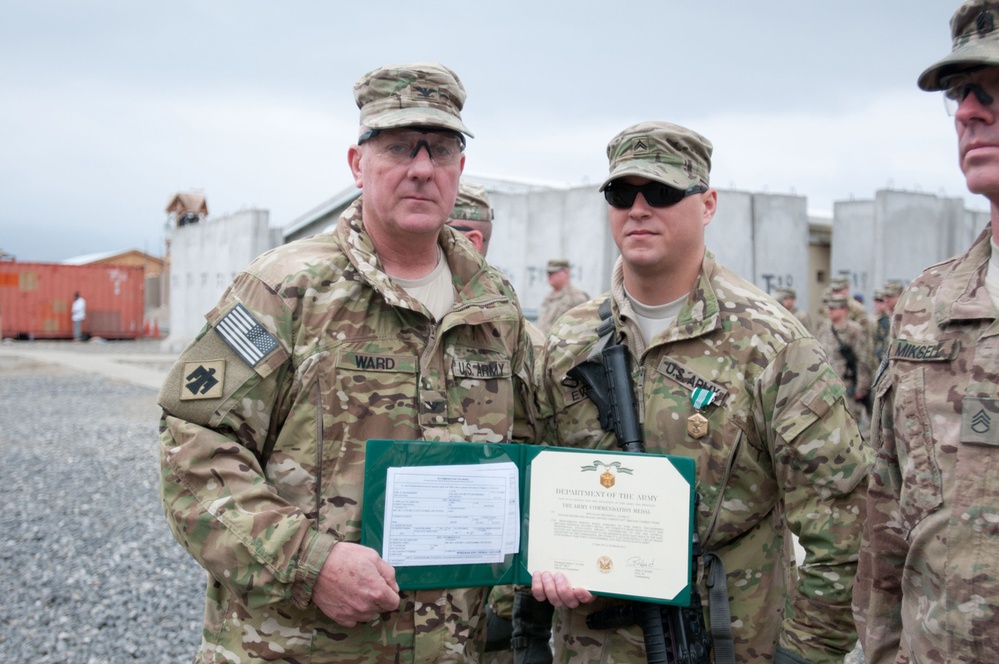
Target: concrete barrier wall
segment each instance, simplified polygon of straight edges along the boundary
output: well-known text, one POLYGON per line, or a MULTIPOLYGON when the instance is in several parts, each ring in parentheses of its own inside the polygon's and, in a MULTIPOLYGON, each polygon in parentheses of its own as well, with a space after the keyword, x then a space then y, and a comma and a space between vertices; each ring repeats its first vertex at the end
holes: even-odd
POLYGON ((874 289, 881 287, 887 279, 900 279, 907 283, 929 266, 965 251, 987 222, 989 213, 964 210, 964 200, 914 192, 879 190, 873 200, 835 203, 831 253, 832 274, 849 274, 852 292, 863 292, 869 311, 874 289))
POLYGON ((217 304, 220 297, 236 275, 254 259, 280 242, 280 231, 268 227, 269 212, 265 210, 244 210, 228 216, 175 228, 171 235, 170 297, 170 333, 163 343, 164 350, 175 352, 183 348, 205 324, 205 314, 217 304))
POLYGON ((550 288, 547 281, 546 263, 553 258, 566 258, 570 260, 572 282, 593 297, 609 289, 610 274, 617 252, 610 235, 605 201, 594 186, 566 189, 554 189, 523 192, 488 192, 495 211, 494 228, 488 256, 489 262, 502 271, 513 283, 526 313, 533 318, 550 288))
MULTIPOLYGON (((618 252, 610 233, 606 203, 594 184, 567 188, 497 183, 486 184, 496 215, 488 260, 510 278, 529 317, 534 317, 549 289, 545 267, 550 258, 569 258, 573 282, 593 297, 607 291, 618 252)), ((829 266, 830 274, 849 274, 853 291, 863 293, 869 310, 873 291, 889 278, 911 279, 925 267, 965 250, 988 221, 989 213, 964 210, 962 200, 917 193, 882 190, 871 200, 835 203, 829 266)), ((798 290, 798 307, 814 310, 809 295, 809 223, 806 197, 719 189, 717 213, 706 229, 706 243, 722 264, 768 292, 787 285, 798 290)), ((205 312, 212 308, 234 275, 260 253, 280 243, 280 229, 267 229, 267 211, 254 210, 175 229, 172 241, 171 306, 171 345, 182 346, 203 326, 205 312)), ((318 232, 331 221, 323 216, 311 232, 318 232)))
POLYGON ((839 202, 834 204, 834 218, 831 245, 831 276, 844 275, 849 276, 851 293, 862 293, 865 297, 865 304, 869 307, 874 289, 882 285, 875 281, 874 269, 875 257, 874 252, 877 240, 876 207, 873 200, 839 202))
POLYGON ((785 287, 795 288, 797 296, 797 307, 807 311, 810 304, 808 284, 809 267, 808 263, 809 227, 806 198, 800 196, 769 194, 752 194, 752 219, 754 233, 753 252, 755 260, 753 272, 739 273, 770 294, 778 288, 785 287))
MULTIPOLYGON (((576 286, 595 296, 608 290, 614 264, 619 254, 610 232, 606 203, 594 185, 567 189, 523 192, 488 192, 496 214, 488 260, 510 278, 526 311, 533 315, 549 291, 545 266, 550 258, 568 258, 572 266, 571 275, 576 286)), ((799 288, 799 306, 807 306, 808 247, 808 219, 805 197, 720 190, 716 215, 706 230, 706 243, 722 264, 769 292, 781 286, 790 286, 799 288)))

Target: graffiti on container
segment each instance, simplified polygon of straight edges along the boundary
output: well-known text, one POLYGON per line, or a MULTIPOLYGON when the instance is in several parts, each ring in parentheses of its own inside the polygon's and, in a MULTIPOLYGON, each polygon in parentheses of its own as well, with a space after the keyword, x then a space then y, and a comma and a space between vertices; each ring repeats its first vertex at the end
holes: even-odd
POLYGON ((112 268, 107 271, 109 280, 113 283, 114 291, 114 296, 120 296, 122 291, 122 283, 128 281, 128 273, 122 270, 112 268))

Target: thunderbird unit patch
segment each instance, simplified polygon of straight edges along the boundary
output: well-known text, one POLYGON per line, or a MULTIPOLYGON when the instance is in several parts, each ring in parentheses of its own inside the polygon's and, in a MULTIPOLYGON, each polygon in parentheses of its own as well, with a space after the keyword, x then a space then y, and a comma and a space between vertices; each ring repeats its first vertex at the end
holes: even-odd
POLYGON ((183 374, 184 377, 180 396, 180 400, 209 399, 221 398, 223 389, 225 369, 225 360, 216 360, 212 361, 194 362, 185 363, 183 374))

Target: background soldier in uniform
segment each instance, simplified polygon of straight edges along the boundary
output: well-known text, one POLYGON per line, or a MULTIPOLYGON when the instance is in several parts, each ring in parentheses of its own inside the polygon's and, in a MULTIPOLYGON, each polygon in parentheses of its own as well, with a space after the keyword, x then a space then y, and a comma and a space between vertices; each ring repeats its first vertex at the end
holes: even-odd
MULTIPOLYGON (((765 293, 717 263, 704 244, 704 232, 716 209, 717 192, 709 187, 711 143, 690 129, 663 122, 646 122, 624 130, 609 143, 610 174, 601 188, 609 204, 611 233, 622 254, 614 268, 611 292, 565 314, 549 333, 543 367, 544 413, 551 418, 548 440, 585 448, 616 449, 614 435, 601 428, 596 407, 566 375, 598 345, 601 306, 609 297, 615 337, 628 349, 647 451, 696 458, 697 528, 701 545, 724 563, 736 662, 768 662, 778 653, 788 661, 841 662, 856 641, 850 604, 866 485, 867 451, 844 401, 845 391, 818 344, 799 322, 765 293), (796 578, 791 569, 788 530, 798 535, 806 556, 796 578)), ((537 572, 533 583, 534 596, 556 604, 555 659, 560 662, 645 662, 643 635, 637 626, 603 630, 588 629, 587 615, 621 603, 622 599, 595 598, 559 573, 537 572)), ((704 579, 718 565, 694 572, 702 597, 708 597, 704 579)), ((706 606, 708 618, 721 615, 721 605, 706 606)))
POLYGON ((885 311, 890 317, 893 313, 899 298, 905 287, 902 281, 893 279, 886 282, 883 287, 885 311))
MULTIPOLYGON (((483 257, 487 255, 495 215, 485 189, 479 185, 463 179, 460 183, 455 207, 447 223, 470 240, 483 257)), ((512 618, 514 599, 514 586, 495 586, 489 593, 486 609, 487 626, 484 664, 512 664, 514 657, 511 641, 513 631, 512 618)), ((543 349, 544 336, 534 324, 525 321, 537 359, 543 349)), ((539 646, 547 648, 547 640, 539 646)))
POLYGON ((547 266, 548 281, 553 290, 544 298, 539 311, 538 327, 542 332, 547 333, 554 321, 571 308, 588 300, 589 296, 571 283, 570 272, 570 262, 566 259, 550 259, 547 266))
POLYGON ((435 63, 382 67, 360 78, 353 89, 361 115, 360 138, 346 156, 362 197, 346 210, 334 230, 279 247, 256 260, 234 280, 198 337, 181 356, 162 390, 162 501, 174 536, 209 571, 202 647, 195 661, 374 662, 477 662, 482 648, 485 588, 399 591, 393 570, 374 550, 360 546, 365 441, 374 438, 485 442, 533 437, 530 415, 533 354, 517 299, 510 283, 445 223, 453 208, 464 161, 463 86, 453 71, 435 63), (215 369, 216 386, 192 395, 184 378, 201 367, 215 369), (484 366, 494 378, 482 379, 484 366))
POLYGON ((787 286, 774 291, 774 296, 780 304, 799 320, 809 332, 814 332, 809 314, 796 306, 796 290, 787 286))
POLYGON ((873 304, 874 312, 869 316, 868 327, 870 339, 869 346, 871 354, 870 365, 875 372, 880 363, 887 341, 890 323, 888 310, 885 303, 884 289, 875 289, 873 297, 873 304))
POLYGON ((829 289, 829 296, 840 296, 846 299, 848 310, 848 317, 859 324, 864 331, 868 332, 869 324, 867 312, 863 304, 854 299, 851 295, 849 278, 845 275, 837 275, 831 279, 829 289))
POLYGON ((959 161, 970 191, 985 195, 991 203, 991 221, 964 254, 928 268, 905 289, 893 312, 887 366, 874 385, 876 396, 872 427, 876 452, 855 597, 856 617, 867 661, 873 664, 897 662, 999 662, 999 392, 999 335, 994 334, 999 308, 999 215, 999 2, 976 0, 962 4, 951 19, 953 51, 921 74, 917 82, 923 90, 944 90, 955 119, 959 161))
POLYGON ((840 295, 831 295, 826 302, 828 319, 817 329, 816 337, 822 345, 833 368, 846 387, 848 396, 847 401, 851 412, 859 423, 864 415, 864 402, 868 395, 871 378, 871 360, 868 333, 854 321, 848 318, 848 300, 840 295))

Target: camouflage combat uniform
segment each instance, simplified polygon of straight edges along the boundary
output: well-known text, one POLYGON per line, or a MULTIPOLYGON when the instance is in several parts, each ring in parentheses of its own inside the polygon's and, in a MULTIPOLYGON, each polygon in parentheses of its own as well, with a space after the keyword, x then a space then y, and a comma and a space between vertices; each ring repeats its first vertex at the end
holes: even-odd
POLYGON ((570 283, 558 291, 553 291, 548 294, 541 304, 537 326, 543 333, 547 333, 558 318, 573 307, 590 299, 586 293, 570 283))
POLYGON ((853 320, 847 317, 841 325, 835 325, 827 318, 816 332, 816 337, 824 349, 831 365, 838 376, 845 382, 848 396, 846 400, 854 417, 859 423, 864 408, 863 404, 852 398, 854 394, 867 394, 870 388, 871 378, 871 356, 868 333, 853 320), (839 349, 841 343, 851 347, 856 357, 856 377, 852 380, 847 379, 847 362, 839 349))
POLYGON ((310 601, 317 575, 336 541, 360 541, 365 440, 373 438, 498 442, 531 436, 530 388, 533 353, 513 287, 450 228, 441 230, 441 244, 454 276, 455 304, 439 323, 433 323, 423 306, 391 282, 382 270, 362 224, 360 200, 344 213, 335 230, 271 250, 238 276, 208 317, 208 326, 180 358, 162 392, 162 501, 175 537, 209 571, 202 647, 196 661, 378 662, 479 661, 485 588, 403 592, 399 609, 351 629, 335 624, 310 601), (263 328, 247 335, 263 347, 264 357, 252 367, 223 342, 219 327, 237 304, 263 328), (179 400, 193 386, 191 376, 222 375, 218 399, 179 400))
POLYGON ((848 311, 848 318, 856 322, 865 333, 869 333, 869 327, 870 325, 869 316, 865 308, 862 304, 852 297, 847 297, 848 311))
POLYGON ((877 380, 872 432, 876 452, 855 599, 858 627, 868 662, 999 662, 999 428, 999 352, 996 310, 984 286, 992 233, 990 225, 965 254, 927 269, 903 294, 894 311, 887 369, 877 380))
POLYGON ((884 314, 879 317, 872 316, 869 320, 871 364, 872 373, 877 370, 881 363, 887 350, 890 330, 890 315, 884 314))
POLYGON ((795 316, 800 321, 807 331, 808 331, 812 334, 814 329, 810 315, 799 307, 795 306, 789 310, 791 314, 795 316))
MULTIPOLYGON (((843 402, 844 390, 817 343, 789 313, 760 290, 723 267, 707 252, 700 274, 675 324, 646 347, 624 294, 620 258, 613 279, 613 313, 622 341, 629 349, 647 451, 691 457, 697 459, 698 533, 705 550, 719 554, 726 568, 736 662, 770 662, 777 643, 816 662, 840 662, 856 640, 850 605, 868 468, 867 450, 843 402), (716 401, 699 412, 708 419, 707 433, 698 439, 691 435, 687 419, 697 413, 690 399, 695 386, 716 391, 716 401), (808 555, 794 580, 787 529, 797 533, 808 555)), ((586 358, 597 341, 598 308, 603 298, 598 298, 562 318, 549 335, 544 363, 546 413, 551 417, 547 439, 558 445, 617 450, 613 434, 601 430, 595 406, 566 374, 568 370, 586 358)), ((586 615, 621 601, 602 597, 575 610, 558 609, 555 630, 556 662, 645 662, 643 637, 638 627, 595 632, 585 626, 586 615)), ((708 597, 701 574, 700 593, 708 597)))

